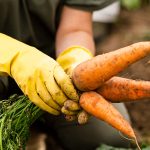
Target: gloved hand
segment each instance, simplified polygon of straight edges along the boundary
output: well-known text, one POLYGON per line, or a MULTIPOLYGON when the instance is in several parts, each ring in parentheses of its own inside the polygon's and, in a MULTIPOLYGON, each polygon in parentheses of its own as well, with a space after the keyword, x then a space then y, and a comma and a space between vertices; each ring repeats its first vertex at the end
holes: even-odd
POLYGON ((31 101, 42 109, 52 114, 57 115, 60 113, 61 106, 62 106, 67 99, 69 99, 78 100, 79 98, 70 78, 69 77, 55 60, 46 55, 35 48, 18 41, 3 34, 0 34, 0 74, 3 75, 8 75, 12 77, 16 82, 25 95, 27 95, 31 101))
POLYGON ((65 50, 61 53, 57 59, 57 62, 60 64, 67 74, 71 76, 72 74, 73 69, 79 64, 82 62, 87 60, 93 57, 92 53, 87 49, 83 47, 79 46, 73 46, 65 50))
MULTIPOLYGON (((78 64, 80 64, 82 62, 92 58, 93 56, 91 52, 85 48, 83 47, 77 46, 73 46, 65 50, 58 56, 57 61, 62 67, 65 71, 71 78, 73 70, 78 64)), ((85 113, 84 111, 79 113, 77 111, 81 109, 78 103, 76 102, 67 101, 64 103, 64 107, 62 107, 62 112, 65 114, 70 116, 71 115, 78 115, 78 122, 81 124, 85 124, 83 123, 87 122, 87 119, 86 119, 88 115, 87 114, 85 118, 85 113)), ((69 118, 71 121, 72 119, 72 117, 68 117, 67 115, 67 120, 69 118)))

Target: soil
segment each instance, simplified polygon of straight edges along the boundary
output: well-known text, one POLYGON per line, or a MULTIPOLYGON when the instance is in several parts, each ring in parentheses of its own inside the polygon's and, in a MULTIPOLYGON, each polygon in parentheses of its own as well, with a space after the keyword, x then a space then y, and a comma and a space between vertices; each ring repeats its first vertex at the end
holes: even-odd
MULTIPOLYGON (((150 6, 146 7, 143 7, 142 9, 134 11, 130 11, 122 10, 118 20, 115 24, 111 25, 109 25, 110 30, 105 39, 100 42, 97 43, 97 54, 99 54, 111 51, 131 44, 137 42, 150 40, 150 16, 149 18, 150 10, 150 6)), ((149 143, 150 143, 150 113, 150 104, 149 99, 146 99, 142 101, 126 103, 126 105, 132 120, 133 126, 140 136, 140 140, 141 139, 149 143)), ((150 80, 150 64, 147 62, 150 60, 150 56, 149 56, 139 61, 131 66, 122 73, 119 75, 128 78, 136 79, 141 80, 150 80)))

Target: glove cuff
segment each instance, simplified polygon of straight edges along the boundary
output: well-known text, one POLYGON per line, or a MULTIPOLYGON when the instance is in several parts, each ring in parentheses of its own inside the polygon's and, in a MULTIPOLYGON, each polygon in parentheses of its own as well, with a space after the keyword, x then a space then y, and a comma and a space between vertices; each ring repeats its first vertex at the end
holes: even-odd
POLYGON ((65 50, 61 53, 57 59, 57 61, 65 71, 66 73, 70 75, 72 71, 76 66, 82 62, 92 58, 93 56, 93 54, 87 49, 83 47, 79 46, 74 46, 70 47, 65 50))

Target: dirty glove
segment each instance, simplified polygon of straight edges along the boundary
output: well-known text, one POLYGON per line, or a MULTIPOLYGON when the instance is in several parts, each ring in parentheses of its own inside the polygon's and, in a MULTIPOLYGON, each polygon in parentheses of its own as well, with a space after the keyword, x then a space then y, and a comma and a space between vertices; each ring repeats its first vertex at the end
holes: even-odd
POLYGON ((74 68, 79 64, 82 62, 87 60, 93 57, 92 53, 90 51, 83 47, 77 46, 73 46, 65 50, 61 53, 57 59, 57 62, 60 64, 67 74, 71 76, 74 68))
POLYGON ((42 109, 52 114, 57 115, 60 113, 61 106, 63 105, 65 101, 69 98, 69 99, 78 100, 78 95, 69 77, 63 70, 55 60, 46 55, 35 48, 18 41, 3 34, 0 34, 0 75, 8 75, 12 77, 16 82, 25 95, 27 95, 31 101, 42 109))
MULTIPOLYGON (((65 71, 71 78, 73 70, 78 64, 80 64, 82 62, 87 60, 93 57, 92 53, 90 51, 83 47, 77 46, 73 46, 65 50, 61 53, 57 59, 57 61, 62 67, 65 71)), ((81 109, 78 103, 76 102, 67 101, 64 103, 64 107, 62 107, 62 112, 67 115, 74 115, 83 114, 78 112, 77 111, 81 109)), ((71 118, 67 116, 67 118, 68 118, 70 119, 71 118)), ((79 121, 78 122, 83 122, 81 121, 77 120, 79 121)), ((78 118, 80 118, 79 116, 78 118)), ((80 123, 82 124, 84 123, 80 123)))

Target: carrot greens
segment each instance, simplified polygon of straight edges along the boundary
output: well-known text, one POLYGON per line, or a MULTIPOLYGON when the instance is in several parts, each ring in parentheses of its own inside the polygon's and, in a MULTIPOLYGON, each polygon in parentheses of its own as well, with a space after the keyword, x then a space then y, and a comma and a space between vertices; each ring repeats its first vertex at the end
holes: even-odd
POLYGON ((29 137, 29 129, 32 123, 41 116, 43 112, 40 108, 36 106, 30 101, 29 101, 27 97, 23 96, 19 96, 15 94, 15 95, 10 96, 8 100, 4 100, 0 101, 0 149, 3 150, 14 150, 25 149, 26 143, 29 137))

